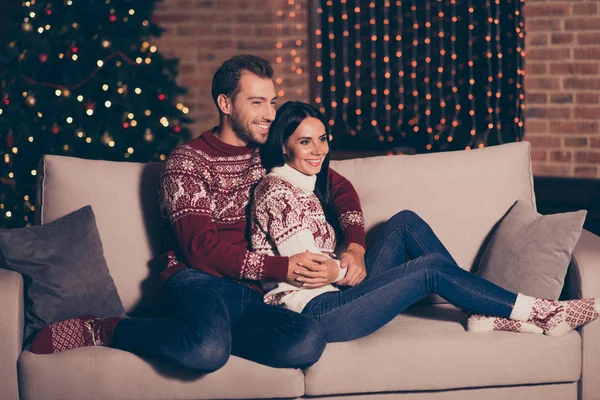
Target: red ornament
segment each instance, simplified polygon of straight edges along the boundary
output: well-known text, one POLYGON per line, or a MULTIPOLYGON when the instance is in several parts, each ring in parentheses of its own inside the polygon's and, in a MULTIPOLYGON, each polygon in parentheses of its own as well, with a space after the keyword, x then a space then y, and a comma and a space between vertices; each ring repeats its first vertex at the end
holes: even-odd
POLYGON ((118 18, 114 15, 110 15, 109 19, 111 22, 115 22, 117 19, 118 18))
POLYGON ((96 103, 94 102, 89 102, 85 104, 85 105, 86 110, 90 110, 88 109, 94 110, 96 105, 96 103))
POLYGON ((8 98, 4 98, 6 99, 3 99, 3 101, 5 105, 9 105, 10 103, 9 99, 8 98))
POLYGON ((124 122, 123 124, 123 128, 127 129, 130 126, 128 122, 124 122))
POLYGON ((51 9, 47 9, 46 12, 47 15, 51 15, 52 14, 52 10, 51 9))
POLYGON ((158 95, 158 99, 162 101, 165 100, 166 96, 165 95, 161 93, 161 94, 158 95))
POLYGON ((178 133, 181 131, 181 127, 179 126, 175 126, 174 131, 178 133))
POLYGON ((41 53, 38 58, 41 63, 45 63, 48 59, 48 55, 45 53, 41 53))
POLYGON ((59 125, 54 124, 52 128, 51 129, 52 133, 54 134, 58 134, 60 130, 61 129, 57 126, 59 125))
POLYGON ((76 46, 73 46, 72 48, 72 52, 75 53, 77 53, 78 49, 76 46))

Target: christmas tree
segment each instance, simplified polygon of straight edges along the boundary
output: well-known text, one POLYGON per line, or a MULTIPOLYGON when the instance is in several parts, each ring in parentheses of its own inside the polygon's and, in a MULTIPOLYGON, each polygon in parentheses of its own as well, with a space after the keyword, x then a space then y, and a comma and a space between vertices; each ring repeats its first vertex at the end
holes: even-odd
POLYGON ((186 115, 189 110, 177 99, 187 91, 176 83, 178 60, 163 58, 151 40, 162 32, 152 14, 157 0, 74 0, 38 1, 24 1, 12 21, 5 45, 0 50, 0 227, 19 227, 33 223, 36 178, 39 159, 45 153, 96 159, 144 162, 163 159, 179 143, 190 138, 189 130, 183 125, 192 121, 186 115))

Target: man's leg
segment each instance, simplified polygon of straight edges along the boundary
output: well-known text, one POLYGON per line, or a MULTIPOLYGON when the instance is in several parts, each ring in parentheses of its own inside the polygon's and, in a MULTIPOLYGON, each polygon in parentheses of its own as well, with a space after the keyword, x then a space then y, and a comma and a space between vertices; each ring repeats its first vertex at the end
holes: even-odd
POLYGON ((325 333, 319 324, 312 318, 281 307, 264 304, 261 294, 248 288, 251 304, 242 314, 233 328, 232 332, 233 354, 237 356, 276 368, 303 368, 314 364, 320 357, 326 345, 325 333))
POLYGON ((212 372, 222 367, 228 360, 231 350, 231 326, 240 315, 243 286, 228 279, 217 278, 198 270, 183 269, 171 277, 167 283, 173 291, 175 299, 173 313, 177 319, 149 319, 141 318, 123 319, 115 318, 103 319, 87 316, 54 323, 42 329, 32 343, 31 351, 38 354, 46 354, 86 346, 109 346, 132 352, 138 355, 155 358, 200 373, 212 372))
POLYGON ((236 311, 241 295, 241 286, 231 281, 211 276, 198 270, 183 269, 167 281, 174 294, 177 319, 149 319, 135 318, 122 320, 115 328, 111 347, 128 351, 143 356, 156 358, 199 373, 213 372, 225 365, 231 352, 231 317, 237 318, 236 311))

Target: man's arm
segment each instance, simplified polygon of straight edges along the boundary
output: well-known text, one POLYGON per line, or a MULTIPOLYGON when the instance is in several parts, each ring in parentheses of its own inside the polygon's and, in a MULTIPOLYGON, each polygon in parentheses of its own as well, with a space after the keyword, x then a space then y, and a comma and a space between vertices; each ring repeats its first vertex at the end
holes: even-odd
POLYGON ((329 170, 330 190, 330 196, 342 230, 346 244, 354 243, 360 245, 364 250, 365 246, 365 239, 364 218, 358 195, 353 186, 348 180, 330 168, 329 170))
POLYGON ((191 267, 198 268, 207 267, 231 278, 258 280, 268 278, 285 282, 288 272, 289 257, 276 257, 250 252, 243 246, 236 246, 222 240, 218 237, 216 226, 212 220, 211 201, 212 195, 210 185, 206 178, 205 166, 186 150, 180 148, 170 155, 164 166, 161 178, 161 206, 164 216, 168 218, 186 263, 191 267))
POLYGON ((341 265, 342 268, 347 268, 347 272, 346 277, 338 282, 339 285, 355 286, 366 278, 366 269, 364 259, 365 251, 366 247, 365 242, 364 218, 358 195, 353 186, 348 180, 333 170, 329 168, 330 190, 330 195, 344 236, 344 240, 347 246, 345 251, 340 255, 341 265))

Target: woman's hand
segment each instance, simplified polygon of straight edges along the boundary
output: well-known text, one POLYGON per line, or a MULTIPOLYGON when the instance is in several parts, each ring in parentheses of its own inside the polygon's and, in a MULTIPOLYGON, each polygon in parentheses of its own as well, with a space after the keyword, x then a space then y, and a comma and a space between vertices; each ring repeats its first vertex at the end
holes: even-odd
POLYGON ((308 264, 310 265, 297 264, 301 267, 293 272, 298 276, 297 281, 302 283, 302 287, 309 288, 318 288, 334 282, 338 278, 339 272, 339 265, 332 259, 326 256, 326 260, 320 264, 308 264))
POLYGON ((365 250, 362 246, 352 243, 348 245, 346 251, 341 256, 340 260, 342 268, 348 268, 345 278, 337 282, 338 285, 343 286, 356 286, 364 280, 366 276, 366 270, 364 258, 365 250))

